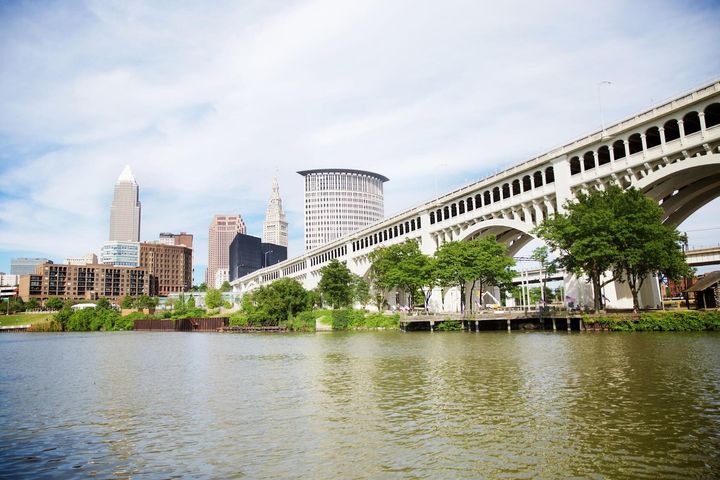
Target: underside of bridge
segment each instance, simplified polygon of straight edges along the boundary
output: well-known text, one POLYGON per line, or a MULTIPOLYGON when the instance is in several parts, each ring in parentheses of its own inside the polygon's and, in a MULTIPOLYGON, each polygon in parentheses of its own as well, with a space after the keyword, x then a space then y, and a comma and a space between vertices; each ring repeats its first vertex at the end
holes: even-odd
POLYGON ((720 154, 707 153, 668 166, 643 178, 637 186, 648 196, 658 201, 665 212, 665 223, 671 225, 678 226, 695 212, 716 198, 720 195, 720 154))

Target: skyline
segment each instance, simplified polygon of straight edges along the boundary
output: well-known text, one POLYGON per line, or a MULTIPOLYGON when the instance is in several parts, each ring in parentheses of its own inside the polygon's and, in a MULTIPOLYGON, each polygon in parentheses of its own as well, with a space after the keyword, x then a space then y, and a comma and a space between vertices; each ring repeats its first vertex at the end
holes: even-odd
MULTIPOLYGON (((418 4, 413 8, 371 2, 360 5, 320 1, 268 5, 262 2, 214 4, 211 8, 190 1, 153 8, 139 2, 97 3, 77 1, 0 6, 0 64, 9 74, 0 79, 0 99, 6 107, 0 115, 0 271, 9 271, 10 257, 47 257, 57 261, 96 250, 106 237, 114 179, 125 164, 130 164, 143 190, 143 239, 155 239, 161 231, 187 231, 196 235, 195 267, 202 267, 207 256, 206 226, 215 213, 241 213, 251 234, 260 236, 272 178, 277 173, 290 230, 289 258, 303 253, 303 180, 296 170, 320 168, 352 168, 373 170, 392 179, 385 186, 386 217, 587 134, 720 76, 720 59, 706 53, 720 40, 718 7, 712 2, 692 4, 606 2, 582 6, 561 3, 479 6, 472 3, 418 4), (634 18, 645 19, 638 29, 634 18)), ((715 200, 679 227, 685 231, 720 227, 720 203, 715 200)), ((690 232, 691 244, 717 243, 717 230, 690 232)))

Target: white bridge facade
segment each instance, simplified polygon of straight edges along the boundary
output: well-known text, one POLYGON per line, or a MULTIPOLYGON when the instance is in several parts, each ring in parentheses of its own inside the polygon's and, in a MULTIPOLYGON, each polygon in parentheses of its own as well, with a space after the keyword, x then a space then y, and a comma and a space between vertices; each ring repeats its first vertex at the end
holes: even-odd
MULTIPOLYGON (((353 273, 365 276, 370 268, 368 254, 376 248, 415 239, 424 253, 432 255, 444 242, 465 240, 492 234, 508 246, 509 255, 514 255, 533 238, 532 231, 546 218, 563 209, 563 205, 579 191, 616 184, 624 188, 634 186, 659 203, 664 210, 666 224, 678 225, 720 193, 720 80, 703 87, 532 159, 417 206, 297 257, 247 275, 232 282, 234 292, 243 293, 283 277, 295 278, 310 290, 318 285, 321 268, 333 259, 344 261, 353 273)), ((632 308, 632 298, 626 284, 609 283, 604 290, 608 308, 632 308)), ((566 277, 565 290, 580 302, 592 304, 592 288, 581 279, 566 277)), ((455 311, 460 304, 458 292, 441 293, 438 288, 430 302, 435 311, 455 311)), ((641 293, 641 303, 646 306, 660 305, 659 288, 656 282, 646 282, 641 293)))

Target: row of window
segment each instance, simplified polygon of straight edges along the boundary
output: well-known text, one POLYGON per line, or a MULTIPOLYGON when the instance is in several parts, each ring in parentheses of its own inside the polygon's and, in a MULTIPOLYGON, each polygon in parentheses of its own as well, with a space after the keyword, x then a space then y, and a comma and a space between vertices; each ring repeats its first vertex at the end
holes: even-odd
POLYGON ((381 231, 367 236, 359 240, 352 242, 352 248, 353 252, 372 246, 403 235, 421 228, 421 221, 420 217, 417 217, 405 222, 385 229, 381 231))

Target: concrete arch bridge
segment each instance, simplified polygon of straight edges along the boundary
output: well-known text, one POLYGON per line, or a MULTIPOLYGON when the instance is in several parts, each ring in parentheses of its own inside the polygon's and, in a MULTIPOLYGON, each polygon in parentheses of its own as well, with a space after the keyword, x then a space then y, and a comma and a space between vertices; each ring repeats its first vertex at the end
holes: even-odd
MULTIPOLYGON (((720 81, 716 81, 594 133, 398 214, 340 239, 273 266, 255 272, 232 282, 234 291, 243 293, 283 277, 296 278, 307 288, 316 288, 320 277, 319 270, 334 258, 345 262, 353 273, 365 276, 370 266, 367 254, 379 247, 416 239, 424 253, 432 254, 445 242, 494 235, 508 246, 510 255, 514 255, 533 238, 532 230, 547 217, 562 210, 564 204, 579 191, 616 184, 626 188, 634 186, 658 202, 665 212, 665 223, 677 225, 720 194, 720 81)), ((623 284, 611 283, 604 288, 608 308, 632 308, 630 290, 623 284)), ((582 280, 569 275, 565 279, 565 290, 579 302, 592 304, 591 287, 582 280)), ((433 295, 430 306, 439 311, 455 311, 459 305, 458 292, 447 293, 443 303, 439 289, 433 295)), ((641 303, 647 307, 660 304, 659 288, 656 282, 646 282, 641 293, 641 303)))

